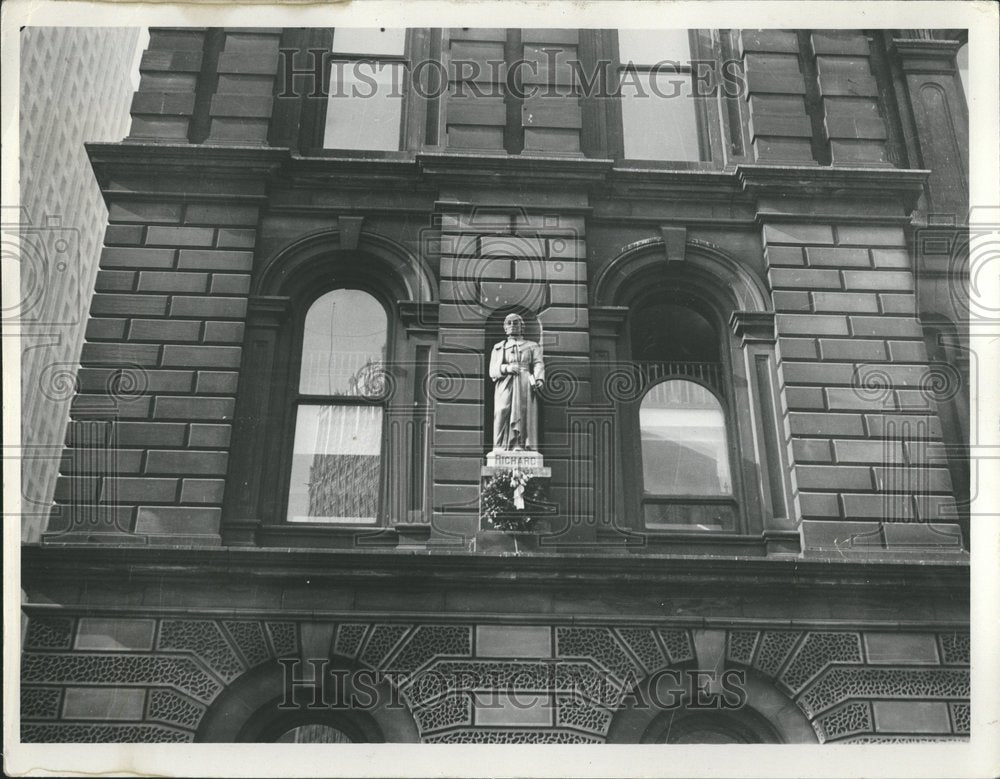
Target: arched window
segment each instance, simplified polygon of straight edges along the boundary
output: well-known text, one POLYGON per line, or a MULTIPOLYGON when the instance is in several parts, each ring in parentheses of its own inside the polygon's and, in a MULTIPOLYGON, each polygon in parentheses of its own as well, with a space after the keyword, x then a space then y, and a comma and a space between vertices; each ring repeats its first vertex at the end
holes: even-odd
POLYGON ((652 386, 643 397, 639 410, 644 492, 646 497, 701 496, 729 495, 732 491, 726 430, 725 413, 717 397, 704 385, 685 379, 668 379, 652 386))
POLYGON ((646 730, 641 739, 641 743, 676 744, 753 744, 782 742, 772 725, 762 716, 748 709, 738 713, 702 712, 685 709, 678 712, 666 712, 657 716, 646 730))
POLYGON ((713 323, 713 312, 702 301, 683 295, 660 294, 639 302, 631 318, 630 330, 632 358, 639 371, 644 391, 637 407, 642 511, 645 526, 650 529, 735 530, 736 520, 731 459, 727 391, 721 353, 720 325, 713 323))
POLYGON ((273 740, 277 743, 354 743, 352 739, 340 729, 327 724, 315 723, 293 726, 273 740))
POLYGON ((287 516, 288 522, 326 522, 350 524, 373 524, 378 520, 381 488, 385 382, 388 334, 388 319, 383 305, 366 290, 343 288, 322 294, 308 309, 302 330, 301 355, 295 404, 295 427, 290 478, 288 488, 287 516))

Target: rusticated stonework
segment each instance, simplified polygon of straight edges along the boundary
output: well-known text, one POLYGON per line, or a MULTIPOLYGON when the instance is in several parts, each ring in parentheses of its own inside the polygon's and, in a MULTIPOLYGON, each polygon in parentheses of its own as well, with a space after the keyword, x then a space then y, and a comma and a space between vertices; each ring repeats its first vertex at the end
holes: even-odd
MULTIPOLYGON (((667 669, 697 668, 701 665, 691 631, 681 627, 638 625, 524 625, 342 622, 309 624, 309 629, 330 636, 331 667, 360 666, 387 673, 413 718, 420 739, 429 743, 595 743, 605 741, 619 708, 645 680, 667 669), (504 707, 508 697, 530 702, 526 705, 504 707)), ((42 616, 32 618, 22 666, 22 738, 27 741, 193 741, 204 717, 222 692, 255 667, 302 655, 302 623, 285 620, 160 619, 155 621, 108 617, 90 621, 42 616), (115 705, 90 691, 93 684, 113 685, 123 692, 115 705)), ((796 704, 821 742, 882 743, 909 737, 892 729, 912 704, 915 717, 941 716, 939 729, 919 738, 936 739, 964 738, 969 731, 967 639, 958 633, 894 635, 853 630, 783 631, 743 628, 721 632, 728 669, 750 673, 796 704), (892 654, 913 652, 913 663, 892 654)))

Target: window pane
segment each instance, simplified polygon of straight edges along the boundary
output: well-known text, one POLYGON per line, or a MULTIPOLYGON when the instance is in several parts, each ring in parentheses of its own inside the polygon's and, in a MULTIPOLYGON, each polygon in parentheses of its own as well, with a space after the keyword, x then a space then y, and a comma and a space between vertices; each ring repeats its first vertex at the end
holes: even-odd
POLYGON ((664 381, 651 387, 640 405, 640 419, 644 490, 645 494, 663 496, 692 495, 718 496, 731 494, 731 484, 724 414, 718 401, 712 393, 697 383, 680 379, 664 381))
POLYGON ((276 739, 276 743, 351 743, 351 739, 339 729, 323 724, 304 724, 288 730, 276 739))
POLYGON ((299 390, 302 394, 361 396, 380 394, 381 388, 377 379, 384 361, 387 335, 387 320, 384 308, 372 295, 359 290, 342 289, 332 291, 318 298, 309 309, 305 321, 299 390))
POLYGON ((660 29, 658 30, 618 30, 619 46, 619 61, 624 64, 631 62, 636 65, 652 65, 665 61, 677 62, 687 66, 690 59, 690 48, 689 35, 687 29, 660 29))
POLYGON ((404 52, 406 28, 359 28, 339 27, 334 30, 332 49, 333 53, 342 53, 376 55, 395 55, 402 56, 404 52))
POLYGON ((624 138, 624 154, 627 159, 647 160, 698 161, 700 157, 694 99, 691 94, 690 75, 670 73, 625 72, 621 88, 621 103, 624 138))
POLYGON ((631 335, 633 359, 643 361, 678 362, 690 361, 699 362, 719 362, 719 338, 714 328, 706 318, 694 310, 685 306, 661 303, 644 306, 633 315, 631 335))
POLYGON ((331 63, 330 87, 323 144, 324 148, 341 149, 399 151, 400 145, 404 66, 400 62, 339 61, 331 63))
POLYGON ((292 522, 318 522, 375 523, 378 511, 378 498, 381 466, 382 408, 378 406, 302 405, 297 411, 288 511, 288 520, 292 522))

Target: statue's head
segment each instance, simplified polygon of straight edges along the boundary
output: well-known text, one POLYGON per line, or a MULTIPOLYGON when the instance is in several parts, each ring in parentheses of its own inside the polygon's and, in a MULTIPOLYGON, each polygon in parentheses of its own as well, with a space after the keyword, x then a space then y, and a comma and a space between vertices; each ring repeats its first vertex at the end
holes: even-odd
POLYGON ((523 334, 524 330, 524 321, 522 317, 514 312, 505 317, 503 327, 504 325, 504 332, 509 336, 513 335, 518 336, 523 334))

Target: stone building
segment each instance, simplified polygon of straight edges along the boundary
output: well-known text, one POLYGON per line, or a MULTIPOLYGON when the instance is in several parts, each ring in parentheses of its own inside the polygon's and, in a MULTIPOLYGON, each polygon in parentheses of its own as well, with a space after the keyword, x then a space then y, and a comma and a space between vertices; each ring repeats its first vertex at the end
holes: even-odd
POLYGON ((29 540, 38 540, 45 526, 58 475, 61 450, 86 321, 87 305, 98 267, 107 212, 84 149, 84 142, 119 139, 129 130, 129 101, 138 84, 136 68, 146 32, 142 28, 26 27, 21 31, 20 213, 3 212, 3 232, 18 232, 22 298, 14 314, 22 329, 22 535, 29 540))
POLYGON ((968 117, 959 73, 965 41, 961 31, 430 29, 152 28, 126 139, 87 146, 109 213, 55 507, 44 539, 22 550, 27 630, 22 666, 22 737, 25 741, 836 742, 964 740, 969 732, 968 379, 976 368, 963 339, 963 224, 968 205, 968 117), (540 450, 550 471, 535 533, 502 532, 483 523, 479 506, 494 409, 485 360, 506 313, 519 312, 546 355, 540 450))

